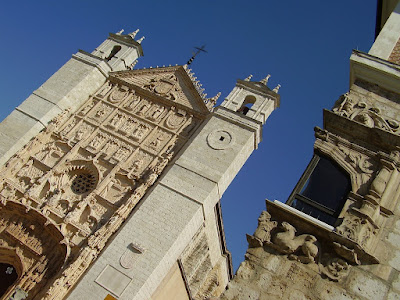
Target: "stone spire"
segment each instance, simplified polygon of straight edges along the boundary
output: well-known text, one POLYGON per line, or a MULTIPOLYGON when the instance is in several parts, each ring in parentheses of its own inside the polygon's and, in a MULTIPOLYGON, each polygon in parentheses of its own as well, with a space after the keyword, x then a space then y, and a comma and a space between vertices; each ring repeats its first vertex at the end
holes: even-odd
POLYGON ((137 41, 140 45, 141 43, 145 38, 145 36, 143 36, 138 40, 137 41))
POLYGON ((133 32, 128 34, 133 40, 139 31, 139 29, 135 30, 137 31, 133 31, 133 32))
POLYGON ((122 29, 115 34, 120 35, 124 32, 124 29, 122 29))
POLYGON ((253 76, 253 75, 250 74, 247 78, 244 79, 244 81, 250 81, 253 76))
POLYGON ((265 84, 263 85, 267 85, 268 81, 271 76, 269 73, 265 78, 260 81, 260 83, 265 84))
POLYGON ((279 90, 281 86, 279 83, 273 90, 273 92, 278 93, 279 90))

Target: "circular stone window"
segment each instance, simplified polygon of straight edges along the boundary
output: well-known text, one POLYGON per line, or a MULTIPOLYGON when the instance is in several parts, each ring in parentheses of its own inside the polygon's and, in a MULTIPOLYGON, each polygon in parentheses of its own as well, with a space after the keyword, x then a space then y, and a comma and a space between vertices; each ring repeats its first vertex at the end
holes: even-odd
POLYGON ((84 172, 86 173, 78 173, 74 179, 73 180, 71 186, 71 190, 76 194, 83 194, 87 193, 91 191, 95 188, 96 184, 96 179, 94 175, 84 172))

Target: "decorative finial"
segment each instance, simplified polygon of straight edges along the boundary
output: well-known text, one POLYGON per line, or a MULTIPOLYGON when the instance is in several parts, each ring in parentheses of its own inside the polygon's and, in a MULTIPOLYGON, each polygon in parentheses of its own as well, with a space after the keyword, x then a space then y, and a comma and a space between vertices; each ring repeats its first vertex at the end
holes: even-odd
POLYGON ((253 76, 251 73, 247 78, 244 79, 244 81, 250 81, 253 76))
POLYGON ((131 32, 133 33, 129 33, 129 35, 133 40, 139 31, 139 29, 136 29, 138 30, 131 32))
POLYGON ((141 43, 145 38, 145 36, 142 37, 138 40, 137 41, 140 45, 141 43))
POLYGON ((115 34, 120 35, 124 32, 124 29, 121 29, 120 31, 115 34))
POLYGON ((133 71, 133 67, 134 68, 138 61, 139 60, 135 60, 130 66, 130 67, 133 71))
POLYGON ((279 83, 273 90, 273 92, 278 93, 279 90, 281 86, 279 83))
POLYGON ((207 99, 206 106, 211 110, 215 105, 217 101, 221 95, 221 92, 218 92, 217 95, 211 98, 207 99))
POLYGON ((262 84, 267 85, 268 81, 271 76, 269 73, 265 78, 260 81, 260 83, 264 83, 262 84))

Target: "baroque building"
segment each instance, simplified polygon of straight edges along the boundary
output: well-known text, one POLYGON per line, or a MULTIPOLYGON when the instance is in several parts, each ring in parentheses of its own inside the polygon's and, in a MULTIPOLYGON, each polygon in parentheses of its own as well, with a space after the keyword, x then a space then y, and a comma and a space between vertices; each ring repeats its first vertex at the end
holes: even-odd
POLYGON ((236 275, 220 299, 374 299, 400 299, 400 127, 400 2, 378 0, 377 37, 370 51, 366 53, 354 50, 350 58, 350 90, 338 99, 332 109, 323 111, 323 128, 315 128, 314 156, 285 204, 278 201, 266 201, 267 210, 262 212, 258 220, 258 226, 253 235, 247 235, 249 247, 236 275))
POLYGON ((239 80, 232 91, 219 107, 215 107, 218 96, 206 98, 201 86, 187 66, 133 70, 134 63, 142 54, 141 39, 135 40, 137 31, 127 34, 112 34, 90 54, 81 50, 9 115, 0 125, 1 164, 0 193, 0 299, 202 299, 221 294, 232 275, 230 256, 225 244, 219 199, 261 139, 262 128, 271 112, 279 106, 278 87, 272 90, 267 87, 268 76, 261 81, 239 80))

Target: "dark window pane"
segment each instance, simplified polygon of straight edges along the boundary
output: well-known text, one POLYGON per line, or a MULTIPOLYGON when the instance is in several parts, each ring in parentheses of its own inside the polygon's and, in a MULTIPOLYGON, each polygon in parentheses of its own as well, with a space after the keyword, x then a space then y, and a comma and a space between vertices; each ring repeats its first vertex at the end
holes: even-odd
POLYGON ((337 216, 344 204, 347 195, 350 190, 351 184, 350 179, 346 173, 329 160, 321 156, 318 163, 305 185, 300 194, 313 201, 321 204, 335 211, 337 216))
POLYGON ((291 206, 302 212, 322 221, 330 225, 334 225, 336 218, 331 215, 299 199, 295 199, 292 204, 291 206))

